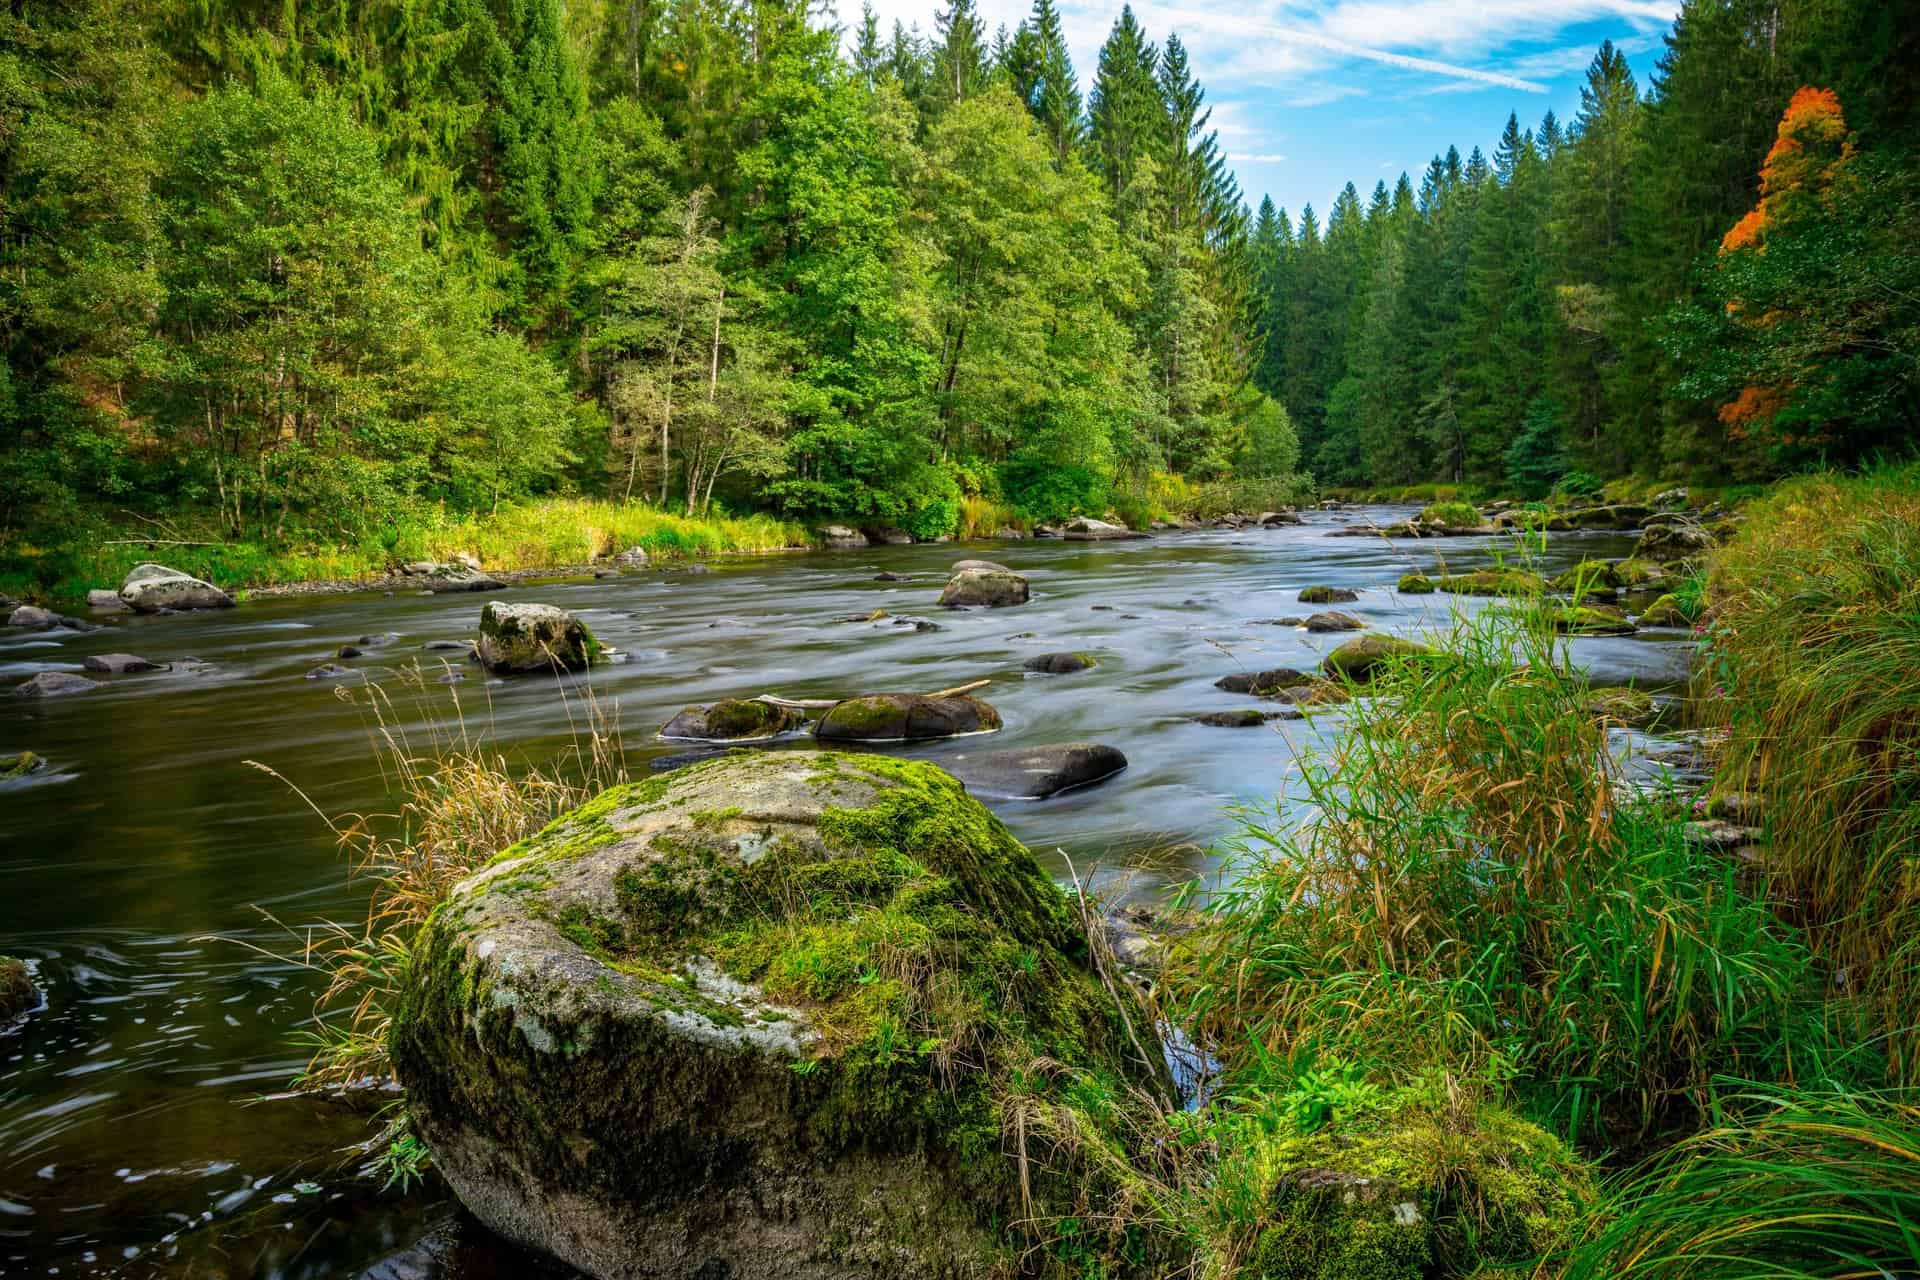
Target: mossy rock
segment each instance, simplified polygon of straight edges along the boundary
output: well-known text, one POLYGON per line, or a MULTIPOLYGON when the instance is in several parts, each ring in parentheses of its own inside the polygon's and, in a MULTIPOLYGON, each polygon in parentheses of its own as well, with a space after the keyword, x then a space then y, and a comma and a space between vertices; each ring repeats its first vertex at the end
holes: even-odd
POLYGON ((1612 686, 1590 690, 1587 704, 1588 712, 1600 721, 1632 727, 1648 727, 1659 717, 1659 707, 1650 693, 1625 686, 1612 686))
MULTIPOLYGON (((808 751, 727 756, 608 792, 511 849, 455 889, 419 934, 390 1045, 413 1124, 454 1192, 493 1230, 598 1277, 982 1277, 1011 1271, 1006 1224, 1024 1217, 1021 1170, 1004 1153, 1008 1083, 1018 1075, 1030 1099, 1083 1072, 1115 1089, 1169 1087, 1162 1066, 1138 1063, 1125 1028, 1153 1025, 1130 995, 1112 996, 1093 972, 1077 912, 1026 850, 954 778, 926 763, 808 751)), ((1034 1211, 1056 1217, 1072 1212, 1078 1179, 1030 1167, 1034 1211)))
POLYGON ((1469 573, 1439 577, 1433 583, 1441 592, 1478 596, 1517 596, 1542 594, 1547 587, 1540 575, 1528 571, 1511 569, 1489 569, 1469 573))
POLYGON ((1638 620, 1640 625, 1648 627, 1670 627, 1681 628, 1690 627, 1693 621, 1674 593, 1665 593, 1653 600, 1642 612, 1638 620))
POLYGON ((1283 1134, 1260 1154, 1273 1176, 1239 1274, 1270 1280, 1410 1280, 1483 1274, 1482 1269, 1524 1264, 1572 1242, 1593 1192, 1592 1173, 1557 1138, 1491 1103, 1456 1105, 1409 1088, 1391 1096, 1384 1106, 1304 1136, 1283 1134))
POLYGON ((1550 582, 1555 591, 1585 596, 1615 591, 1622 586, 1613 563, 1598 560, 1584 560, 1557 575, 1550 582))
POLYGON ((1027 580, 1019 574, 1004 570, 968 569, 953 574, 943 591, 938 603, 947 607, 1008 607, 1027 603, 1030 596, 1027 580))
POLYGON ((1621 610, 1608 606, 1582 603, 1554 605, 1548 609, 1548 619, 1555 630, 1564 634, 1579 635, 1617 635, 1630 634, 1636 629, 1621 610))
POLYGON ((1023 662, 1023 670, 1043 674, 1070 674, 1092 669, 1098 664, 1093 655, 1077 652, 1059 652, 1035 656, 1023 662))
POLYGON ((0 782, 18 779, 40 771, 45 767, 45 760, 32 750, 25 750, 17 753, 0 755, 0 782))
POLYGON ((1483 523, 1479 510, 1470 503, 1460 501, 1437 502, 1423 509, 1416 518, 1417 522, 1449 528, 1477 528, 1483 523))
POLYGON ((1611 567, 1616 584, 1623 588, 1637 588, 1660 582, 1668 576, 1663 567, 1655 561, 1636 558, 1628 558, 1613 563, 1611 567))
POLYGON ((4 1023, 36 1007, 40 1001, 39 993, 24 962, 14 957, 0 956, 0 1023, 4 1023))
POLYGON ((1428 576, 1418 573, 1410 573, 1400 578, 1396 589, 1403 594, 1430 594, 1436 591, 1434 583, 1428 576))
POLYGON ((1369 634, 1345 642, 1326 655, 1321 664, 1328 677, 1361 680, 1372 679, 1391 660, 1429 655, 1435 652, 1430 646, 1400 637, 1381 634, 1369 634))
POLYGON ((799 727, 804 722, 801 714, 797 711, 760 700, 725 700, 713 704, 687 707, 673 717, 659 734, 662 739, 711 742, 737 742, 769 739, 799 727))
POLYGON ((1350 589, 1321 585, 1315 585, 1302 589, 1297 596, 1299 603, 1324 604, 1354 602, 1358 600, 1358 593, 1350 589))
POLYGON ((1306 684, 1292 687, 1268 695, 1271 700, 1285 704, 1290 708, 1308 708, 1340 705, 1351 701, 1352 695, 1347 686, 1340 681, 1332 679, 1317 679, 1306 684))
POLYGON ((482 609, 476 654, 487 670, 504 674, 563 670, 583 671, 600 657, 601 647, 586 625, 564 610, 552 605, 490 601, 482 609))
POLYGON ((1315 678, 1308 673, 1290 668, 1276 668, 1263 671, 1234 673, 1223 677, 1215 682, 1215 687, 1227 692, 1267 697, 1286 689, 1313 683, 1315 678))
POLYGON ((997 710, 982 700, 963 695, 936 698, 915 694, 890 693, 866 695, 838 702, 815 723, 815 737, 822 741, 854 742, 921 741, 996 731, 1003 725, 997 710))

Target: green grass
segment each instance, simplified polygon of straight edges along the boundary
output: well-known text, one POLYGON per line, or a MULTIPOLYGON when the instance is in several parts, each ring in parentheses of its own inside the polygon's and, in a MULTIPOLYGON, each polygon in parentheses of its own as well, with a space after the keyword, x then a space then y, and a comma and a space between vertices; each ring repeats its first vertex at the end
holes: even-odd
POLYGON ((653 557, 669 559, 770 551, 809 544, 804 527, 764 515, 685 517, 640 504, 565 497, 527 503, 484 515, 408 517, 389 525, 378 536, 355 543, 324 543, 293 537, 278 543, 226 541, 215 531, 197 529, 187 520, 166 529, 101 525, 85 527, 62 544, 20 544, 0 557, 0 590, 31 598, 79 599, 91 588, 117 588, 128 570, 143 561, 159 561, 230 589, 371 578, 409 560, 443 560, 460 551, 479 556, 488 569, 499 571, 579 565, 640 545, 653 557))

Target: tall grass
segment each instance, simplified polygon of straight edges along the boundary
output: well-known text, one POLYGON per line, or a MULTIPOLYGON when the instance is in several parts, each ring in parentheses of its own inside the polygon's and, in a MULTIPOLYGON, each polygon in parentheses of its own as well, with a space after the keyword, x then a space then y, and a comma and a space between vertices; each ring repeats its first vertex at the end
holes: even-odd
POLYGON ((1704 706, 1708 719, 1729 731, 1715 786, 1759 796, 1765 805, 1768 891, 1783 915, 1805 927, 1815 950, 1845 987, 1871 1001, 1898 1071, 1910 1085, 1920 1079, 1920 861, 1920 467, 1909 466, 1857 477, 1821 476, 1795 481, 1753 508, 1737 539, 1712 557, 1709 575, 1708 660, 1718 696, 1704 706))
POLYGON ((1352 712, 1342 740, 1303 776, 1315 815, 1303 826, 1253 822, 1183 981, 1191 1023, 1229 1061, 1274 1056, 1299 1069, 1329 1057, 1365 1064, 1378 1079, 1403 1081, 1433 1067, 1508 1079, 1527 1110, 1563 1133, 1606 1149, 1710 1114, 1716 1077, 1731 1070, 1773 1080, 1821 1073, 1835 1051, 1821 1018, 1810 954, 1745 887, 1731 862, 1688 843, 1678 812, 1656 801, 1621 798, 1585 680, 1568 668, 1540 611, 1508 610, 1459 622, 1439 654, 1407 661, 1352 712))

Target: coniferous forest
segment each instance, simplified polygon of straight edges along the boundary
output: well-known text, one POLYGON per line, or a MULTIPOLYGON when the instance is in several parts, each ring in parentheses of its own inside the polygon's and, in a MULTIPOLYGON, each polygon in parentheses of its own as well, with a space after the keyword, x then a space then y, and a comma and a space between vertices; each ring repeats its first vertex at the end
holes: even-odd
POLYGON ((887 32, 868 14, 849 32, 804 2, 622 4, 616 0, 380 0, 362 5, 83 0, 16 6, 4 20, 1 527, 22 580, 62 578, 61 546, 113 527, 164 527, 221 543, 371 543, 393 528, 561 494, 941 535, 1078 514, 1175 515, 1197 486, 1252 485, 1254 510, 1321 487, 1461 482, 1532 496, 1630 474, 1742 481, 1904 449, 1916 420, 1915 33, 1894 5, 1688 3, 1649 85, 1609 46, 1596 53, 1575 119, 1510 120, 1494 153, 1448 151, 1422 173, 1289 212, 1236 188, 1181 41, 1120 12, 1093 68, 1074 68, 1051 0, 1013 31, 987 30, 967 0, 887 32))

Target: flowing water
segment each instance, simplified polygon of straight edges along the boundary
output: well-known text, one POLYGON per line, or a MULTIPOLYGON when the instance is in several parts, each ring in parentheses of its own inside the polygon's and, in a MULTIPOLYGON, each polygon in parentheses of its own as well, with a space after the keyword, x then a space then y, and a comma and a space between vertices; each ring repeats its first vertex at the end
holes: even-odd
MULTIPOLYGON (((1440 628, 1462 600, 1394 594, 1392 584, 1409 569, 1473 569, 1516 550, 1496 537, 1412 543, 1325 536, 1353 513, 1311 514, 1300 528, 1172 534, 1145 541, 904 547, 719 561, 705 574, 676 569, 516 586, 508 596, 571 609, 629 658, 578 680, 493 680, 427 643, 470 635, 485 597, 360 594, 256 601, 215 615, 114 618, 91 634, 0 632, 0 684, 47 670, 77 670, 86 654, 132 651, 173 670, 109 677, 98 692, 41 701, 0 696, 0 753, 31 747, 52 763, 45 773, 0 787, 0 952, 27 957, 47 994, 47 1007, 0 1036, 0 1275, 349 1276, 447 1216, 443 1193, 381 1194, 357 1173, 366 1117, 335 1102, 282 1093, 305 1056, 291 1037, 309 1015, 317 976, 289 960, 306 926, 361 918, 366 889, 349 881, 328 829, 288 783, 329 814, 383 809, 387 801, 364 711, 308 672, 361 635, 398 632, 397 642, 341 664, 396 691, 395 668, 418 661, 429 670, 427 703, 395 694, 400 723, 463 720, 534 758, 563 748, 584 716, 583 687, 617 713, 634 772, 685 746, 658 742, 655 731, 684 704, 770 692, 796 697, 934 690, 989 676, 1002 733, 896 750, 938 762, 992 747, 1092 739, 1121 748, 1131 767, 1109 782, 1044 801, 993 805, 1048 866, 1144 891, 1212 869, 1206 846, 1232 832, 1234 805, 1269 803, 1340 722, 1339 714, 1251 729, 1197 725, 1192 713, 1258 705, 1212 687, 1223 673, 1310 664, 1343 639, 1264 621, 1313 612, 1295 596, 1314 583, 1359 589, 1359 603, 1339 606, 1380 629, 1409 634, 1440 628), (965 555, 997 559, 1030 576, 1034 600, 1024 607, 949 613, 934 606, 950 562, 965 555), (1025 658, 1062 649, 1091 653, 1099 665, 1071 676, 1025 675, 1025 658), (935 621, 937 632, 843 618, 877 610, 935 621), (466 678, 442 687, 430 677, 455 669, 466 678)), ((1677 632, 1572 642, 1599 681, 1675 682, 1686 660, 1677 632)), ((527 1274, 521 1262, 469 1226, 438 1245, 460 1275, 527 1274)), ((1558 536, 1541 567, 1629 553, 1627 534, 1558 536)))

